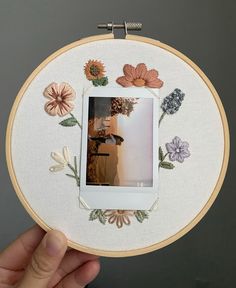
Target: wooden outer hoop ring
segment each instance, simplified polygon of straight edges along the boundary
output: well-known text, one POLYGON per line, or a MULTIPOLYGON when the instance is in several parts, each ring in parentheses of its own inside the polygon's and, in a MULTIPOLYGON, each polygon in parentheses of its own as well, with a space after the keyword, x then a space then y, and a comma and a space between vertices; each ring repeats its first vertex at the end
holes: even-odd
MULTIPOLYGON (((230 145, 229 134, 229 130, 226 115, 221 101, 217 92, 207 77, 200 68, 182 53, 171 47, 156 40, 144 37, 132 35, 127 35, 126 39, 150 44, 164 49, 180 58, 193 68, 203 80, 210 90, 214 98, 220 113, 224 132, 224 152, 223 161, 218 179, 213 191, 210 197, 205 205, 195 218, 187 225, 175 234, 162 241, 146 247, 124 251, 116 251, 100 250, 80 245, 75 242, 68 240, 68 246, 81 251, 101 256, 114 257, 124 257, 144 254, 164 247, 172 243, 190 231, 205 215, 215 200, 223 183, 227 168, 229 157, 230 145)), ((56 51, 42 62, 32 73, 25 82, 17 95, 10 113, 7 127, 6 140, 6 154, 7 166, 13 186, 19 199, 24 207, 37 224, 47 231, 52 230, 34 211, 23 194, 17 181, 13 166, 11 151, 11 139, 14 120, 20 101, 29 85, 36 76, 47 64, 60 55, 70 49, 90 42, 109 39, 114 39, 113 34, 105 34, 101 35, 88 37, 74 42, 56 51)))

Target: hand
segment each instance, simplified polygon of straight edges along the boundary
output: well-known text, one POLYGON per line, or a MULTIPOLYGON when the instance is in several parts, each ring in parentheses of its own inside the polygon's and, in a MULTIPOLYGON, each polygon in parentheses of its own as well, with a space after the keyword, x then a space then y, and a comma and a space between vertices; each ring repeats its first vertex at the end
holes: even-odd
POLYGON ((97 276, 100 268, 98 257, 71 249, 72 250, 67 250, 67 240, 61 232, 52 230, 46 234, 40 227, 35 226, 22 235, 0 254, 0 288, 58 288, 80 288, 85 286, 97 276))

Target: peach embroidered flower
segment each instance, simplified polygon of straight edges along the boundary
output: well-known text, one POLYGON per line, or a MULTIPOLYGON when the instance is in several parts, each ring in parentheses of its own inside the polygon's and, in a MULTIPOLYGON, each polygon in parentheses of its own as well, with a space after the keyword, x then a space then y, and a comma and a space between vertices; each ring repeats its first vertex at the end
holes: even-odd
POLYGON ((60 117, 64 116, 72 111, 74 107, 74 105, 71 101, 75 98, 75 92, 73 88, 67 83, 63 83, 59 84, 54 82, 52 83, 46 87, 43 93, 45 97, 51 99, 45 105, 45 110, 49 115, 54 116, 59 115, 60 117))
POLYGON ((111 224, 116 223, 116 224, 118 228, 122 228, 123 226, 123 224, 128 225, 130 225, 131 222, 130 221, 129 216, 133 216, 134 215, 133 211, 129 210, 106 210, 104 214, 104 215, 108 217, 108 222, 111 224))
POLYGON ((163 85, 163 81, 158 78, 158 71, 154 69, 148 70, 147 69, 146 65, 143 63, 140 63, 135 67, 126 63, 123 68, 124 76, 117 78, 116 82, 122 86, 124 87, 128 87, 133 86, 140 87, 144 86, 152 88, 161 88, 163 85))
POLYGON ((89 80, 93 80, 100 79, 105 76, 105 67, 103 63, 97 60, 90 60, 85 64, 84 69, 84 71, 87 79, 89 80))

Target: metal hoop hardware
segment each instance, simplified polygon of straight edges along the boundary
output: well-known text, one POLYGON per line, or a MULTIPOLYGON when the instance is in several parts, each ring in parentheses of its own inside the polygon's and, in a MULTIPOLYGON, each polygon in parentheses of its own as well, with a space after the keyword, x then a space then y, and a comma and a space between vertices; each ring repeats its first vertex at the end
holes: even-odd
POLYGON ((126 22, 126 21, 122 24, 116 24, 112 22, 108 22, 107 24, 98 24, 97 28, 98 27, 100 29, 107 29, 108 31, 112 31, 113 35, 115 29, 124 29, 125 35, 125 37, 128 33, 128 31, 140 31, 142 28, 142 23, 138 22, 126 22))

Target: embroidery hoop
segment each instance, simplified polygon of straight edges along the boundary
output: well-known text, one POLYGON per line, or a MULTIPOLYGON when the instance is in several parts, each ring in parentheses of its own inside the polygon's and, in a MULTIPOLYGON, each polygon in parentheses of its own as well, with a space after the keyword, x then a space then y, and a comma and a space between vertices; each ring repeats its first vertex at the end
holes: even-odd
MULTIPOLYGON (((175 49, 159 41, 153 39, 140 36, 130 35, 126 35, 126 39, 149 44, 159 47, 175 55, 191 66, 196 73, 201 77, 211 92, 217 105, 220 115, 224 132, 224 151, 223 160, 220 173, 217 181, 210 197, 196 217, 190 221, 188 225, 172 236, 162 241, 150 246, 126 251, 111 251, 96 249, 84 246, 74 242, 68 241, 69 246, 78 250, 85 252, 102 256, 117 257, 133 256, 147 253, 159 249, 168 245, 180 238, 192 229, 204 216, 215 200, 223 183, 227 168, 229 157, 229 132, 226 115, 220 99, 215 89, 206 75, 202 72, 200 68, 187 57, 175 49)), ((17 195, 24 207, 30 215, 43 229, 47 231, 51 229, 36 213, 32 208, 25 197, 18 183, 14 170, 11 148, 12 136, 12 129, 14 122, 15 116, 21 100, 25 92, 32 81, 45 66, 61 54, 75 47, 92 42, 101 40, 114 39, 113 33, 88 37, 74 42, 60 49, 51 55, 38 66, 29 77, 23 85, 18 94, 13 105, 9 118, 7 129, 6 142, 6 155, 8 168, 11 180, 17 195)))

